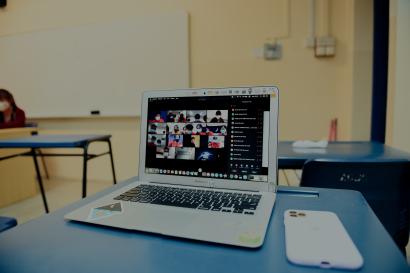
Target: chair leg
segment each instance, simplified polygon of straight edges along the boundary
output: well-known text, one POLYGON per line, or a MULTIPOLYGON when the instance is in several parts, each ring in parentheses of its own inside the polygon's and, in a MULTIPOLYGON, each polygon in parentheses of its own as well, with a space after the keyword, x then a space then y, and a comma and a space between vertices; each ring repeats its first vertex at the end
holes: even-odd
POLYGON ((113 177, 113 183, 115 184, 117 183, 116 178, 115 170, 114 166, 114 162, 113 157, 112 148, 111 141, 108 139, 109 152, 110 156, 111 165, 113 177))
POLYGON ((45 192, 43 185, 40 171, 37 159, 36 151, 37 150, 33 149, 31 151, 35 167, 37 178, 39 185, 42 198, 44 206, 46 213, 49 213, 48 205, 47 202, 45 192))

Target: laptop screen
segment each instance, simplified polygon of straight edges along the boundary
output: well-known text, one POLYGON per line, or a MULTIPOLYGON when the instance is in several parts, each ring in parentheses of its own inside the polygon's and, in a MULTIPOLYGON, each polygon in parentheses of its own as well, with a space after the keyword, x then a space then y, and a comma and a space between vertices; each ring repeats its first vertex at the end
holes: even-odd
POLYGON ((145 168, 146 174, 160 174, 234 180, 241 181, 254 181, 263 182, 268 181, 268 151, 270 94, 252 95, 184 97, 172 97, 148 98, 147 138, 145 168))

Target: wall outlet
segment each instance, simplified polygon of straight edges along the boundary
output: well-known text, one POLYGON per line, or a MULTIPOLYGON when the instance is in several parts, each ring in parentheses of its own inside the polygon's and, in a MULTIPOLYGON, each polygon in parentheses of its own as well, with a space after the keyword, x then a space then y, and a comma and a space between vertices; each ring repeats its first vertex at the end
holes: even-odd
POLYGON ((319 37, 316 39, 315 54, 316 57, 331 57, 335 55, 336 49, 335 51, 336 45, 336 40, 334 37, 328 36, 322 36, 324 37, 319 37))
POLYGON ((315 56, 318 57, 322 57, 326 56, 326 47, 324 46, 316 46, 315 49, 315 56))
POLYGON ((335 54, 335 46, 327 46, 326 49, 326 56, 334 56, 335 54))
POLYGON ((282 56, 282 45, 278 43, 265 43, 264 48, 264 59, 267 60, 276 60, 281 58, 282 56))
POLYGON ((319 46, 335 46, 336 42, 335 38, 330 36, 321 36, 323 37, 318 37, 316 40, 316 45, 319 46))

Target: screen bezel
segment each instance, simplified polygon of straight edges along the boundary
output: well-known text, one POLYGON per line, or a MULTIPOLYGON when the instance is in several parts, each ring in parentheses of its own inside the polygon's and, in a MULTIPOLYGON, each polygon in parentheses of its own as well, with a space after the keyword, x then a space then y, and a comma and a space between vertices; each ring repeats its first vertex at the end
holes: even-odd
POLYGON ((170 90, 147 91, 143 93, 141 112, 140 147, 139 176, 141 181, 182 185, 232 189, 240 190, 261 191, 268 191, 275 192, 278 182, 277 169, 278 120, 279 89, 274 86, 256 86, 254 87, 239 87, 217 88, 184 89, 170 90), (225 179, 207 178, 166 174, 157 174, 145 173, 145 165, 147 138, 148 106, 148 102, 149 98, 168 97, 227 96, 242 96, 244 91, 248 95, 261 95, 265 94, 270 95, 269 130, 269 149, 268 158, 269 162, 268 173, 268 182, 245 181, 225 179))

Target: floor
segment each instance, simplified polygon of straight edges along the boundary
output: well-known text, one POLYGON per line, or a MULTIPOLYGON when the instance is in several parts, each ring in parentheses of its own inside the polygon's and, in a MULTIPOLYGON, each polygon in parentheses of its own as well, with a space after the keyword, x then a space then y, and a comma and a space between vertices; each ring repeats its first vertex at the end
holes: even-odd
MULTIPOLYGON (((49 208, 51 212, 56 210, 81 199, 81 180, 65 179, 60 179, 54 178, 48 180, 44 179, 44 185, 46 189, 46 194, 49 208)), ((0 215, 5 216, 10 216, 16 218, 19 224, 27 222, 44 214, 44 208, 40 194, 22 201, 0 209, 0 215)), ((87 190, 89 195, 100 191, 112 185, 112 180, 102 181, 91 181, 88 181, 87 190)))
MULTIPOLYGON (((44 181, 47 197, 49 207, 51 212, 56 210, 81 199, 81 184, 80 180, 54 178, 44 181)), ((44 209, 40 194, 33 197, 0 209, 0 215, 5 216, 10 216, 16 218, 19 224, 22 224, 38 217, 44 214, 44 209)), ((298 186, 300 178, 301 172, 292 170, 281 170, 279 173, 279 185, 298 186)), ((100 180, 92 180, 88 182, 88 194, 90 195, 100 191, 112 185, 112 180, 108 180, 104 181, 100 180)), ((410 243, 407 247, 408 261, 410 261, 410 243)))

